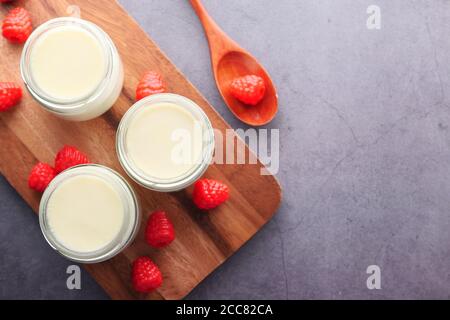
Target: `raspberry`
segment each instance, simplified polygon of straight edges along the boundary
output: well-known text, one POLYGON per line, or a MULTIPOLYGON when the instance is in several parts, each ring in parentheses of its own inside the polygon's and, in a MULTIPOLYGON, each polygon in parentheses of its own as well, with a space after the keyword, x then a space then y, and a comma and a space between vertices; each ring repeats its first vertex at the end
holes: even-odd
POLYGON ((232 81, 230 87, 231 93, 235 98, 244 103, 250 105, 255 105, 259 103, 263 98, 266 90, 263 78, 255 75, 247 75, 242 77, 236 78, 232 81))
POLYGON ((80 151, 76 148, 72 146, 65 145, 57 154, 55 160, 55 170, 57 174, 69 168, 77 165, 89 163, 89 160, 85 154, 80 151))
POLYGON ((50 165, 45 163, 39 162, 33 168, 29 176, 28 180, 28 184, 30 188, 35 190, 39 192, 44 192, 48 185, 56 175, 55 170, 50 165))
POLYGON ((32 24, 31 17, 29 13, 25 8, 18 7, 11 10, 7 15, 3 21, 2 26, 2 34, 5 38, 11 42, 16 43, 21 43, 25 42, 28 38, 32 31, 32 24))
POLYGON ((166 91, 166 86, 160 74, 153 71, 149 71, 144 74, 139 83, 136 89, 136 101, 137 101, 147 96, 159 93, 162 93, 166 91))
POLYGON ((0 82, 0 112, 5 111, 9 109, 19 103, 22 97, 22 90, 19 86, 12 82, 0 82))
POLYGON ((174 228, 171 222, 168 218, 165 212, 161 211, 156 211, 150 215, 147 222, 147 226, 145 231, 145 235, 147 243, 153 247, 160 248, 166 246, 172 242, 175 238, 175 233, 174 228))
POLYGON ((157 265, 148 257, 143 256, 136 259, 133 264, 132 273, 132 283, 135 290, 142 293, 148 293, 156 289, 161 286, 163 280, 162 275, 157 265))
POLYGON ((228 187, 224 184, 218 181, 210 179, 200 179, 195 183, 194 187, 193 196, 193 200, 196 206, 201 209, 207 210, 212 209, 224 202, 229 198, 229 191, 228 187))

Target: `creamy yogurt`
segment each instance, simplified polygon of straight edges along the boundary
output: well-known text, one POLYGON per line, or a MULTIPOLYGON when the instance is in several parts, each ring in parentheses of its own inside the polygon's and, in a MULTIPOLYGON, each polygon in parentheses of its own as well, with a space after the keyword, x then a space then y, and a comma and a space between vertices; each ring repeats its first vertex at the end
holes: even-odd
POLYGON ((147 175, 153 177, 160 179, 172 179, 182 175, 188 172, 197 164, 202 160, 202 130, 200 125, 189 111, 179 105, 172 103, 163 102, 155 104, 147 108, 143 108, 135 114, 129 125, 129 128, 126 135, 126 143, 129 156, 136 166, 147 175))
POLYGON ((34 98, 48 111, 68 120, 81 121, 92 119, 106 112, 115 102, 119 96, 123 85, 124 74, 121 60, 115 45, 107 34, 95 24, 78 18, 65 17, 50 20, 35 29, 25 44, 20 64, 22 77, 28 89, 34 98))
POLYGON ((139 101, 129 109, 122 119, 117 134, 117 150, 120 162, 128 174, 137 182, 150 189, 158 191, 174 191, 179 190, 191 184, 202 175, 207 168, 211 159, 214 148, 214 133, 210 121, 200 107, 190 100, 180 95, 165 93, 149 96, 139 101))
POLYGON ((124 205, 119 194, 108 182, 101 178, 89 175, 79 175, 66 180, 56 189, 48 200, 47 209, 47 219, 49 228, 56 238, 66 247, 71 250, 79 252, 92 252, 104 248, 114 240, 119 234, 123 224, 124 218, 124 205))
POLYGON ((69 101, 82 98, 92 93, 100 84, 106 74, 106 55, 101 44, 93 35, 86 30, 82 28, 74 26, 61 26, 61 27, 50 30, 37 39, 31 52, 30 59, 31 75, 38 87, 48 95, 56 99, 69 101))
POLYGON ((47 241, 53 248, 66 257, 77 262, 90 263, 103 261, 114 256, 124 249, 134 238, 139 228, 140 219, 139 204, 132 188, 118 173, 104 166, 90 164, 74 167, 64 171, 55 177, 45 191, 42 197, 39 210, 39 218, 41 229, 47 241))

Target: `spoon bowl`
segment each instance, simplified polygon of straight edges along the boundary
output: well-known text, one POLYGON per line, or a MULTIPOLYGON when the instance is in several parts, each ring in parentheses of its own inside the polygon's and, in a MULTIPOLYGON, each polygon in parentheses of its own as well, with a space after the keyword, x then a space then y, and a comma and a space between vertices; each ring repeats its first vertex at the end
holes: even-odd
POLYGON ((268 73, 255 57, 242 48, 233 40, 226 35, 208 14, 199 0, 190 0, 190 1, 202 24, 209 44, 212 68, 217 86, 221 95, 231 112, 244 123, 254 126, 260 126, 269 123, 275 116, 278 109, 278 98, 275 86, 268 73), (264 79, 266 90, 264 98, 255 106, 247 105, 241 102, 232 96, 230 90, 230 85, 233 79, 246 75, 257 75, 264 79))
POLYGON ((233 114, 242 121, 250 125, 257 126, 266 124, 273 119, 277 111, 277 96, 275 88, 269 75, 253 57, 244 52, 238 51, 230 51, 223 56, 219 61, 215 72, 216 83, 222 97, 233 114), (230 90, 231 83, 233 79, 250 74, 253 74, 263 78, 266 88, 266 92, 264 98, 256 105, 252 106, 244 104, 231 95, 230 90))

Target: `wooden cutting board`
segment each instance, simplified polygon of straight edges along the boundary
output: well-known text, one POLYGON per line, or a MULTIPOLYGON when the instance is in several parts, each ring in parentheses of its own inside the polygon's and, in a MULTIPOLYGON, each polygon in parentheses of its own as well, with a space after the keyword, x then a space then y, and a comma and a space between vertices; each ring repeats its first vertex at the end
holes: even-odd
MULTIPOLYGON (((279 205, 281 196, 280 186, 274 177, 260 174, 262 164, 230 165, 211 165, 204 176, 221 180, 230 185, 231 199, 223 205, 208 213, 201 212, 193 206, 190 195, 192 188, 173 193, 158 193, 142 188, 128 178, 118 162, 115 149, 115 132, 121 118, 134 101, 134 91, 139 78, 144 71, 150 69, 159 71, 168 83, 169 91, 183 95, 197 102, 208 115, 214 127, 224 132, 229 126, 184 76, 169 60, 137 24, 115 0, 44 0, 39 1, 15 1, 15 5, 20 5, 31 11, 34 27, 51 18, 68 15, 68 5, 78 5, 81 9, 81 17, 97 24, 109 34, 117 46, 123 60, 125 69, 125 83, 121 96, 112 109, 101 117, 87 122, 70 122, 62 120, 42 110, 26 91, 20 105, 5 113, 0 113, 0 171, 31 207, 37 212, 41 195, 27 188, 27 178, 31 168, 38 161, 53 163, 54 154, 65 144, 74 145, 88 154, 92 161, 114 168, 131 182, 141 200, 143 211, 143 225, 134 243, 123 252, 108 262, 84 266, 113 299, 181 299, 256 233, 273 215, 279 205), (159 266, 165 279, 161 288, 152 294, 144 295, 135 293, 130 285, 131 262, 140 255, 149 255, 159 266), (170 246, 161 250, 151 249, 144 241, 143 231, 148 214, 157 208, 167 211, 176 228, 177 238, 170 246)), ((19 60, 22 46, 9 44, 5 39, 0 39, 0 81, 15 81, 22 84, 19 74, 19 60)), ((1 19, 12 5, 1 5, 1 19)), ((242 141, 238 139, 237 144, 242 145, 242 141)))

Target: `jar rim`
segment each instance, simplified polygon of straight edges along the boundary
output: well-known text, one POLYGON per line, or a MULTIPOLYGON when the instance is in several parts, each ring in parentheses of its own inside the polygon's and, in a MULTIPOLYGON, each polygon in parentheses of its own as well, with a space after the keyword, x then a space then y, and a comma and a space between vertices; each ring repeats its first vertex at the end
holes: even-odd
POLYGON ((84 164, 72 167, 60 173, 53 179, 44 192, 39 207, 39 224, 44 237, 50 246, 61 255, 73 261, 83 263, 95 263, 107 260, 121 252, 134 238, 139 229, 140 221, 140 206, 136 195, 130 184, 117 172, 105 166, 96 164, 84 164), (110 183, 113 188, 118 192, 124 205, 124 214, 125 218, 121 229, 115 238, 107 245, 95 251, 89 252, 78 252, 66 247, 54 234, 49 227, 47 219, 47 209, 48 203, 54 191, 64 182, 71 178, 85 175, 95 176, 110 183))
POLYGON ((167 192, 178 191, 188 186, 203 175, 211 162, 214 150, 214 131, 211 122, 203 110, 193 101, 181 95, 170 93, 161 93, 145 97, 134 104, 125 114, 122 118, 118 127, 116 135, 116 151, 118 155, 119 161, 126 172, 135 182, 148 189, 156 191, 167 192), (137 167, 130 158, 127 152, 126 143, 127 130, 136 113, 144 107, 160 103, 170 103, 182 106, 197 120, 202 123, 202 129, 206 130, 206 135, 203 131, 202 148, 202 157, 198 164, 194 166, 190 170, 175 178, 165 179, 150 176, 137 167))
POLYGON ((20 62, 20 70, 22 79, 27 89, 33 97, 45 107, 51 111, 57 113, 64 114, 76 112, 82 112, 88 104, 98 98, 107 87, 109 80, 112 76, 113 72, 113 57, 116 51, 114 44, 111 39, 100 27, 93 23, 83 19, 72 17, 61 17, 48 20, 35 29, 27 40, 22 51, 20 62), (50 96, 40 89, 33 79, 32 73, 30 69, 30 56, 35 43, 39 40, 39 38, 47 32, 58 28, 68 26, 79 27, 86 31, 96 39, 101 46, 103 52, 105 57, 105 72, 100 82, 95 89, 83 96, 73 99, 60 99, 50 96))

